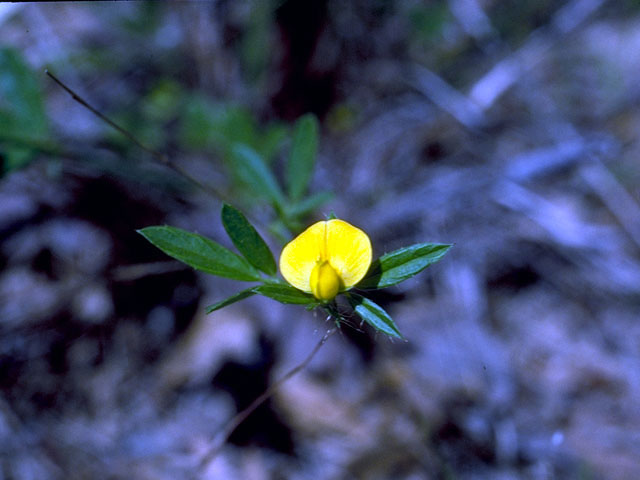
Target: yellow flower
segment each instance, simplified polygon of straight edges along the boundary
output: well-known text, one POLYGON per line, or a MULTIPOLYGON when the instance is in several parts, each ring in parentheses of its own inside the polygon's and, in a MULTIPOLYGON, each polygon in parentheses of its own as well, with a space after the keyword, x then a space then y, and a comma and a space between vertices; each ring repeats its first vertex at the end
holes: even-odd
POLYGON ((370 266, 372 258, 371 242, 363 231, 342 220, 333 219, 319 222, 312 225, 284 247, 280 259, 280 269, 283 276, 289 283, 300 290, 311 293, 317 298, 324 301, 332 300, 340 291, 347 290, 357 284, 366 274, 370 266))

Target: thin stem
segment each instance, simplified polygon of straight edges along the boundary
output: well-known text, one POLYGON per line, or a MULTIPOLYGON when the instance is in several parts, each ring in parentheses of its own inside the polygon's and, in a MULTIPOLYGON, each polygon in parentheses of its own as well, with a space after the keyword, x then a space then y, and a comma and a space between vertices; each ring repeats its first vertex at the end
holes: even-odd
POLYGON ((169 165, 170 163, 169 158, 165 155, 150 148, 141 143, 135 136, 102 113, 77 94, 69 87, 60 80, 52 73, 47 69, 45 69, 45 74, 51 78, 56 83, 68 93, 70 94, 73 99, 82 105, 103 121, 118 131, 139 147, 153 156, 162 163, 169 165))
POLYGON ((226 201, 225 196, 218 190, 208 185, 203 184, 184 169, 178 165, 174 164, 167 155, 145 145, 130 132, 120 125, 102 113, 96 108, 91 105, 85 100, 47 69, 45 69, 45 74, 50 77, 53 81, 70 94, 72 98, 86 108, 96 116, 123 135, 137 146, 149 154, 160 163, 170 168, 197 187, 222 201, 226 201))
POLYGON ((212 446, 202 459, 197 470, 203 471, 207 466, 219 453, 226 443, 228 439, 235 429, 261 405, 273 395, 284 383, 306 367, 311 361, 319 350, 333 334, 337 331, 337 327, 328 330, 305 359, 305 360, 289 371, 254 400, 250 405, 240 412, 229 421, 226 426, 215 438, 212 446))

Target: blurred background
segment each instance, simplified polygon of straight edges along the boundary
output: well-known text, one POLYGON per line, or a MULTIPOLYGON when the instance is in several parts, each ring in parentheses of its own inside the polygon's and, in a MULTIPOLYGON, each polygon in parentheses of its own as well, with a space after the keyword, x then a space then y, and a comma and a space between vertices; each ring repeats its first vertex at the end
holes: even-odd
POLYGON ((636 0, 501 1, 493 0, 312 0, 218 1, 200 2, 0 3, 0 460, 0 480, 83 479, 640 479, 640 3, 636 0), (169 259, 134 232, 136 228, 165 223, 207 235, 228 246, 219 215, 222 198, 245 211, 278 253, 283 241, 263 200, 237 182, 227 152, 237 142, 259 150, 279 176, 294 120, 309 111, 319 117, 320 150, 310 191, 323 197, 303 220, 308 224, 332 212, 369 233, 376 255, 416 242, 456 243, 445 259, 409 281, 372 297, 391 314, 408 341, 390 341, 366 329, 345 327, 325 344, 311 363, 234 432, 224 450, 196 477, 196 467, 225 423, 285 372, 302 361, 330 326, 322 315, 256 297, 206 316, 204 307, 246 287, 241 283, 200 274, 169 259), (45 67, 151 148, 166 153, 176 167, 215 189, 215 196, 197 187, 102 122, 44 74, 45 67))

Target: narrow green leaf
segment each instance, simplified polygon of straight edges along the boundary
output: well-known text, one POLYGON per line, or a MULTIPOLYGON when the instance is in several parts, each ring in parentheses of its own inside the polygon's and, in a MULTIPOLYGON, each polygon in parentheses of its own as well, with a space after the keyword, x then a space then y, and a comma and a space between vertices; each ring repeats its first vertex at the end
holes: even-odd
POLYGON ((301 291, 287 284, 275 283, 266 283, 253 289, 254 292, 286 304, 319 304, 318 300, 310 294, 301 291))
POLYGON ((289 130, 285 125, 277 123, 271 123, 255 142, 255 148, 265 159, 267 164, 271 164, 275 156, 281 148, 285 139, 289 136, 289 130))
POLYGON ((256 230, 240 211, 229 205, 223 205, 221 216, 224 228, 235 246, 246 259, 255 267, 269 275, 275 275, 277 271, 275 260, 268 246, 256 230))
POLYGON ((208 314, 232 304, 252 296, 257 293, 251 288, 242 291, 226 299, 206 307, 206 313, 208 314))
POLYGON ((290 156, 287 164, 286 177, 289 196, 291 200, 295 201, 301 198, 305 191, 312 176, 318 145, 318 122, 314 115, 308 114, 301 117, 296 123, 294 130, 290 156))
POLYGON ((272 203, 281 207, 284 205, 284 196, 280 187, 275 177, 262 158, 256 151, 246 145, 241 144, 237 144, 232 147, 233 163, 233 167, 238 178, 248 187, 257 194, 261 194, 270 200, 272 203))
POLYGON ((393 337, 399 338, 403 338, 393 320, 379 305, 364 297, 350 292, 347 296, 352 307, 361 318, 375 329, 393 337))
POLYGON ((370 288, 383 288, 397 284, 415 275, 439 260, 445 255, 452 245, 448 244, 439 244, 424 243, 402 248, 384 255, 372 263, 368 273, 365 277, 356 287, 365 289, 370 288))
POLYGON ((255 269, 243 258, 210 239, 178 228, 167 226, 151 226, 137 231, 149 241, 168 255, 187 264, 195 269, 218 276, 239 280, 250 281, 261 279, 259 272, 255 269))

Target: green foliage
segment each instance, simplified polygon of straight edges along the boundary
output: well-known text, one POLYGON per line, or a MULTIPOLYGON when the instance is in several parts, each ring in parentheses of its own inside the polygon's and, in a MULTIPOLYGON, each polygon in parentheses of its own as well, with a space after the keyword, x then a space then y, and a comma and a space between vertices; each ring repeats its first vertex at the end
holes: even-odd
POLYGON ((285 304, 319 305, 319 302, 311 295, 301 291, 287 284, 281 283, 265 283, 253 289, 255 292, 285 304))
MULTIPOLYGON (((275 163, 273 159, 283 139, 279 128, 260 131, 247 111, 239 109, 214 109, 210 103, 190 103, 185 114, 182 134, 185 141, 195 147, 216 149, 222 156, 233 179, 241 186, 248 197, 262 199, 272 206, 277 217, 268 230, 287 242, 291 232, 300 229, 302 218, 331 198, 329 191, 306 195, 313 172, 318 146, 318 122, 314 116, 306 115, 300 118, 293 128, 291 145, 285 166, 284 178, 286 189, 282 187, 273 169, 275 163)), ((320 308, 338 323, 345 320, 335 300, 323 301, 278 279, 275 258, 263 238, 240 210, 226 204, 222 207, 221 218, 227 234, 240 255, 207 238, 169 226, 148 227, 139 231, 148 240, 167 254, 199 270, 223 277, 258 283, 206 308, 208 314, 257 294, 285 304, 303 305, 308 309, 320 308)), ((423 243, 404 248, 382 256, 373 263, 367 275, 356 287, 364 289, 377 289, 395 285, 415 275, 441 258, 452 245, 423 243)), ((352 292, 343 292, 355 313, 374 329, 391 337, 402 338, 396 324, 382 308, 367 298, 352 292)), ((159 91, 156 104, 165 105, 173 103, 159 91)), ((328 219, 337 218, 332 212, 328 219)))
MULTIPOLYGON (((277 278, 276 262, 267 244, 243 214, 237 208, 224 204, 221 214, 222 222, 229 237, 242 256, 236 254, 210 239, 174 227, 164 226, 147 227, 138 231, 150 242, 167 254, 201 271, 223 277, 246 281, 255 281, 261 283, 241 291, 206 308, 207 314, 258 294, 285 304, 305 305, 307 309, 321 308, 339 323, 343 319, 335 301, 323 302, 306 292, 299 290, 277 278), (259 270, 265 273, 266 277, 260 275, 259 270)), ((357 288, 382 288, 396 284, 413 276, 440 259, 452 245, 423 243, 407 247, 385 255, 373 263, 369 273, 357 288)), ((403 338, 394 321, 380 306, 363 296, 352 292, 343 292, 353 309, 370 327, 391 337, 403 338)))
POLYGON ((215 275, 236 280, 249 281, 259 280, 261 277, 258 271, 246 260, 210 239, 178 228, 167 226, 152 226, 137 231, 154 245, 168 255, 198 270, 215 275))
POLYGON ((271 48, 272 43, 271 39, 273 27, 275 2, 268 0, 252 0, 248 21, 241 43, 241 57, 249 78, 252 80, 260 80, 263 76, 266 70, 272 53, 271 48))
POLYGON ((279 123, 270 123, 263 128, 259 128, 254 118, 248 110, 231 105, 218 104, 201 95, 193 95, 184 100, 185 106, 180 119, 179 138, 186 147, 194 149, 211 149, 221 155, 229 170, 233 174, 233 165, 231 159, 232 148, 237 144, 247 145, 264 158, 267 163, 271 163, 287 135, 288 131, 286 127, 279 123))
POLYGON ((399 283, 412 277, 420 272, 430 265, 441 259, 451 247, 453 245, 447 244, 439 244, 424 243, 402 248, 382 256, 377 260, 373 262, 369 271, 365 277, 358 285, 359 288, 368 289, 379 289, 388 287, 399 283))
MULTIPOLYGON (((134 10, 132 15, 122 16, 120 20, 122 27, 133 35, 141 37, 147 37, 153 35, 161 25, 162 17, 162 10, 164 6, 161 2, 141 2, 138 8, 134 10)), ((102 8, 99 2, 97 8, 102 8)), ((95 9, 96 4, 93 5, 95 9)))
POLYGON ((255 267, 267 274, 272 276, 277 273, 276 264, 273 256, 269 248, 257 231, 240 211, 229 205, 224 204, 222 211, 222 221, 226 231, 234 245, 243 256, 255 267))
POLYGON ((226 299, 212 305, 206 307, 206 313, 208 314, 232 304, 250 297, 256 294, 259 294, 277 301, 284 304, 293 304, 304 305, 312 309, 318 306, 319 302, 312 296, 294 288, 287 284, 264 282, 266 283, 239 292, 226 299))
POLYGON ((4 173, 25 165, 33 156, 35 150, 30 144, 36 145, 48 138, 48 125, 41 91, 36 77, 16 51, 4 47, 0 52, 0 157, 4 158, 4 173))
POLYGON ((328 191, 307 195, 309 184, 312 177, 318 146, 318 121, 312 114, 303 115, 294 125, 290 149, 285 166, 284 178, 285 188, 281 185, 275 172, 278 164, 277 158, 289 133, 289 129, 278 123, 270 123, 260 128, 251 114, 243 108, 216 104, 199 95, 188 99, 180 120, 179 139, 187 148, 211 149, 219 155, 235 187, 234 194, 240 203, 248 205, 260 199, 265 200, 274 208, 275 219, 268 229, 283 241, 302 228, 304 218, 332 198, 328 191))
POLYGON ((408 13, 414 36, 418 37, 422 42, 428 43, 437 41, 442 36, 442 31, 450 15, 449 7, 446 1, 440 0, 416 4, 408 13))
MULTIPOLYGON (((173 80, 161 78, 151 84, 140 100, 137 108, 133 108, 129 105, 123 110, 111 114, 112 119, 129 132, 146 146, 153 149, 163 151, 171 139, 167 134, 168 126, 179 116, 183 108, 182 104, 186 94, 181 85, 173 80)), ((107 130, 107 137, 110 143, 118 148, 124 153, 128 153, 130 140, 122 136, 120 132, 113 130, 107 130)))
POLYGON ((287 165, 286 175, 289 198, 295 202, 299 200, 305 192, 312 175, 318 146, 318 123, 315 116, 308 114, 300 118, 296 123, 294 130, 292 144, 287 165))
POLYGON ((181 103, 184 97, 183 87, 178 83, 168 79, 162 78, 155 82, 143 99, 142 106, 142 110, 145 120, 149 120, 154 123, 161 122, 169 122, 176 116, 181 108, 181 103))
POLYGON ((349 293, 348 298, 349 302, 356 312, 364 321, 375 329, 392 337, 399 338, 403 338, 395 323, 389 315, 378 305, 372 301, 360 295, 353 293, 349 293))
POLYGON ((208 314, 232 304, 250 297, 256 294, 253 288, 249 288, 238 293, 226 299, 212 305, 206 307, 206 313, 208 314))
POLYGON ((268 167, 262 157, 254 150, 247 145, 237 144, 232 151, 233 155, 235 172, 240 179, 247 187, 257 194, 269 200, 271 204, 279 210, 282 210, 285 203, 285 199, 281 189, 273 173, 268 167))

